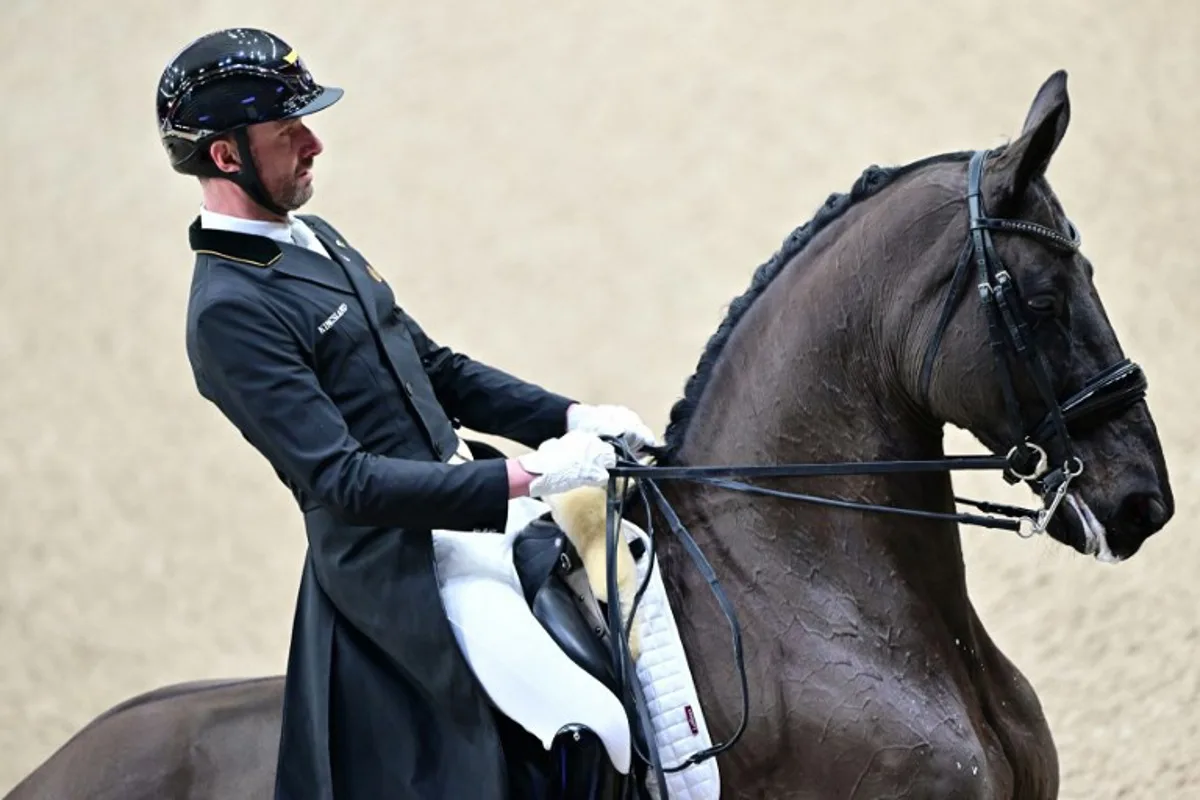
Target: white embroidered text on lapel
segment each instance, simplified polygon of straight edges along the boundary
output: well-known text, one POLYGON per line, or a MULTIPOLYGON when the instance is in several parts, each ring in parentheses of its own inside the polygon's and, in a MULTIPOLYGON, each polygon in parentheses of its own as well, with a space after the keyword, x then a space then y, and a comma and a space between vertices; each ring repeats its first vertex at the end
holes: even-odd
POLYGON ((342 317, 347 312, 348 308, 347 303, 341 303, 335 311, 323 322, 318 327, 318 333, 322 335, 332 328, 342 317))

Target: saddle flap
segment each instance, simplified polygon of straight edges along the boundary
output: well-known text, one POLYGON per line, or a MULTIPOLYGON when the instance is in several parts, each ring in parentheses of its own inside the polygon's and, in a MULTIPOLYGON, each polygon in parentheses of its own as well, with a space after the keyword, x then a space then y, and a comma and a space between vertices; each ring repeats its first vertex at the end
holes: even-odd
POLYGON ((602 627, 593 627, 579 610, 574 594, 563 580, 550 580, 537 592, 532 607, 533 614, 568 657, 612 692, 617 693, 617 684, 608 649, 602 642, 608 637, 602 627))

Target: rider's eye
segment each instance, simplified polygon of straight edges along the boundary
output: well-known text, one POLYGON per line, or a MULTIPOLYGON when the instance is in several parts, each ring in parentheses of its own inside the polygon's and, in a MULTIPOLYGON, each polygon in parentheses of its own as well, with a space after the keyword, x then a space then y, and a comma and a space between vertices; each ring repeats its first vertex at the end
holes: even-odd
POLYGON ((1056 316, 1060 310, 1060 303, 1057 295, 1049 293, 1034 296, 1028 300, 1027 304, 1031 311, 1040 316, 1056 316))

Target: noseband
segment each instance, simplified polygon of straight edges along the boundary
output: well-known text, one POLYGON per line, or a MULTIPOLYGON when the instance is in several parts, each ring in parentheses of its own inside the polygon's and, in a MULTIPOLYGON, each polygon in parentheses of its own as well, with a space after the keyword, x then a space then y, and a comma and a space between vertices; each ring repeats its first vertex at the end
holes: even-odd
MULTIPOLYGON (((991 232, 1014 234, 1035 239, 1062 253, 1078 253, 1079 234, 1071 223, 1069 236, 1034 222, 988 217, 983 205, 982 174, 990 150, 973 153, 968 169, 969 234, 951 281, 950 290, 922 364, 921 393, 927 397, 935 357, 974 267, 978 296, 987 320, 991 349, 997 365, 1010 431, 1021 437, 1004 456, 950 456, 942 459, 738 466, 696 466, 642 465, 620 440, 612 440, 619 453, 617 466, 609 471, 607 515, 607 597, 620 597, 616 571, 617 543, 626 500, 617 483, 622 478, 637 478, 634 489, 645 506, 651 571, 655 562, 655 539, 650 504, 652 499, 711 589, 729 623, 741 686, 741 722, 728 741, 697 752, 673 767, 663 767, 656 752, 640 755, 654 768, 660 791, 666 796, 664 773, 680 771, 730 749, 744 733, 750 708, 739 624, 714 570, 657 485, 659 480, 682 480, 740 492, 835 507, 947 521, 1015 532, 1026 537, 1044 532, 1075 478, 1083 472, 1084 464, 1074 451, 1070 430, 1115 417, 1144 399, 1148 383, 1141 367, 1125 358, 1089 379, 1084 386, 1061 402, 1055 393, 1045 358, 1031 335, 1019 289, 996 252, 991 232), (1034 510, 955 497, 957 503, 976 507, 984 514, 950 513, 886 506, 777 490, 744 482, 754 478, 829 476, 999 469, 1010 484, 1026 481, 1042 498, 1042 508, 1034 510), (1013 364, 1031 380, 1043 410, 1039 422, 1027 427, 1014 378, 1013 364)), ((652 730, 638 682, 629 678, 634 669, 628 648, 628 632, 650 578, 649 569, 626 620, 621 618, 619 603, 609 602, 607 611, 612 655, 622 698, 633 698, 628 712, 639 715, 645 731, 652 730)), ((651 454, 661 458, 665 453, 654 449, 651 454)))

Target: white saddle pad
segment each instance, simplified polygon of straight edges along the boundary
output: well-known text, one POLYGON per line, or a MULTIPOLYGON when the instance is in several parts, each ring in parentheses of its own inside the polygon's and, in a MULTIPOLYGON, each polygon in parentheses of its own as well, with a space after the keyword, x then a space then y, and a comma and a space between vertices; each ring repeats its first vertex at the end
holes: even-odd
MULTIPOLYGON (((675 620, 668 603, 660 569, 655 567, 635 617, 641 639, 641 654, 635 665, 654 730, 654 740, 663 768, 670 767, 713 745, 675 620)), ((669 800, 717 800, 720 795, 720 778, 716 760, 711 758, 684 770, 665 774, 669 800)), ((641 585, 650 566, 648 552, 637 563, 637 586, 641 585)), ((625 531, 626 538, 639 537, 649 546, 649 535, 629 523, 625 531)))

